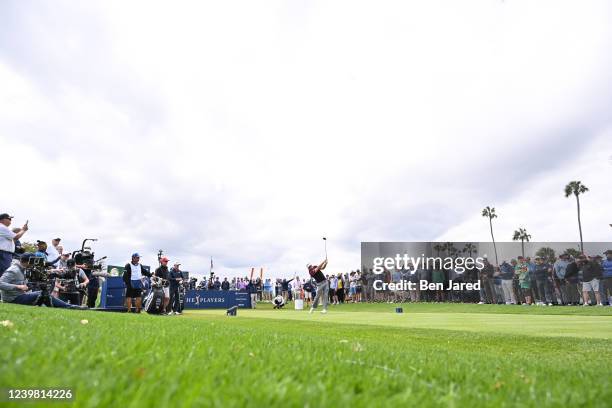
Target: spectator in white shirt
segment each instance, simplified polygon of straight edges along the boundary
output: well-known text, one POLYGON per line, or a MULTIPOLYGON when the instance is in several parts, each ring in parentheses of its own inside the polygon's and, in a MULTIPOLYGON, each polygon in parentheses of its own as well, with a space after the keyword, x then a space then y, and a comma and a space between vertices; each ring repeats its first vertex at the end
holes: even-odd
POLYGON ((46 251, 47 253, 47 260, 50 262, 51 266, 57 266, 57 263, 59 260, 61 253, 58 249, 59 243, 61 240, 60 238, 56 238, 51 241, 52 245, 47 247, 46 251))
POLYGON ((0 216, 0 277, 4 272, 4 271, 10 267, 15 249, 15 242, 13 241, 20 239, 28 229, 28 222, 26 222, 19 232, 15 233, 9 228, 12 222, 13 217, 6 213, 2 213, 0 216))
POLYGON ((339 304, 338 299, 337 292, 338 282, 338 278, 334 275, 332 275, 329 281, 330 283, 330 303, 335 304, 339 304))

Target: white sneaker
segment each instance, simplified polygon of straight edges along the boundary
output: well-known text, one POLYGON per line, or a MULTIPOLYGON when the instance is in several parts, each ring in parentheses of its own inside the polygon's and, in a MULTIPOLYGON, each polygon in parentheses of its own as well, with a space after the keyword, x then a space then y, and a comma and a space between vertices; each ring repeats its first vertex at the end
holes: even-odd
POLYGON ((309 313, 310 314, 312 314, 314 312, 314 308, 310 308, 309 313))
POLYGON ((322 314, 326 314, 327 313, 327 309, 323 309, 321 312, 322 314))
POLYGON ((482 302, 477 303, 480 305, 484 304, 484 302, 480 301, 482 302))
POLYGON ((174 313, 177 315, 181 315, 182 313, 178 311, 174 313))
POLYGON ((603 303, 598 303, 597 306, 603 306, 603 303))

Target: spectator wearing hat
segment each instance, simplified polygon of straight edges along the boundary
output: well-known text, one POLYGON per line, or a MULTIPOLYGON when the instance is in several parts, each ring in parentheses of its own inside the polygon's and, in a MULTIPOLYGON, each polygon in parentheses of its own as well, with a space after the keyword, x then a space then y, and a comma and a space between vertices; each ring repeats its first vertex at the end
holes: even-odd
POLYGON ((47 243, 45 241, 37 240, 37 250, 35 253, 36 256, 44 258, 46 266, 52 266, 59 261, 60 257, 59 253, 53 253, 52 256, 56 256, 56 258, 52 258, 49 254, 48 247, 47 243))
MULTIPOLYGON (((500 266, 500 272, 499 276, 501 280, 501 286, 504 300, 506 304, 517 304, 516 297, 514 291, 513 285, 514 273, 514 269, 513 265, 505 261, 504 260, 500 266)), ((515 265, 517 262, 513 260, 515 265)))
POLYGON ((4 271, 10 267, 12 262, 15 251, 15 241, 20 239, 28 229, 28 222, 26 222, 19 232, 15 232, 9 228, 12 222, 13 217, 6 213, 2 213, 0 216, 0 275, 1 277, 4 271))
POLYGON ((169 272, 169 279, 170 285, 169 289, 170 293, 170 304, 171 310, 170 314, 174 314, 181 315, 180 302, 179 287, 182 282, 182 274, 180 270, 180 263, 176 262, 169 272))
POLYGON ((150 276, 150 274, 140 263, 140 255, 137 253, 132 254, 131 262, 125 265, 125 270, 123 276, 123 280, 126 286, 126 303, 127 311, 130 312, 132 307, 132 299, 135 299, 135 309, 136 313, 140 313, 142 306, 142 293, 143 285, 142 280, 143 276, 150 276))
POLYGON ((577 305, 582 303, 581 289, 580 276, 580 269, 578 264, 576 260, 571 258, 568 255, 568 262, 565 273, 565 278, 568 297, 568 304, 572 304, 577 305))
POLYGON ((251 308, 254 309, 256 308, 257 298, 257 289, 254 280, 248 280, 247 287, 246 285, 246 290, 250 297, 251 301, 251 308))
POLYGON ((529 268, 525 258, 521 256, 517 257, 518 261, 512 260, 511 263, 514 267, 515 274, 518 278, 519 284, 520 289, 525 300, 524 305, 532 305, 531 281, 530 277, 529 268))
POLYGON ((558 259, 553 265, 553 280, 559 292, 561 299, 560 299, 562 304, 569 304, 569 298, 567 282, 565 278, 567 267, 569 263, 567 254, 561 254, 558 259))
POLYGON ((602 302, 599 287, 600 280, 602 276, 602 269, 601 265, 596 258, 588 258, 583 255, 579 259, 579 267, 582 272, 583 282, 582 292, 583 294, 583 306, 586 306, 590 304, 590 291, 594 292, 596 300, 598 306, 602 306, 602 302))
POLYGON ((552 271, 551 265, 544 261, 544 259, 540 257, 536 257, 535 260, 534 275, 536 284, 535 288, 538 293, 538 305, 545 305, 552 306, 553 297, 549 281, 552 271))
POLYGON ((47 258, 49 262, 50 266, 57 267, 57 263, 59 262, 61 253, 58 247, 61 240, 61 238, 56 238, 51 240, 51 246, 46 247, 47 258))

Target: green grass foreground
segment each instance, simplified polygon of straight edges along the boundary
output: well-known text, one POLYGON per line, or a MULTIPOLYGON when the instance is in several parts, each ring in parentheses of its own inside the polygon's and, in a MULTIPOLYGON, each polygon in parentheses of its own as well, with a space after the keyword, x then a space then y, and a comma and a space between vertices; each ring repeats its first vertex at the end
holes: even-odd
MULTIPOLYGON (((549 308, 473 305, 403 305, 405 314, 393 314, 394 305, 344 305, 331 308, 328 315, 309 315, 304 311, 272 310, 268 304, 256 310, 239 310, 237 318, 225 317, 223 311, 188 311, 186 315, 169 317, 50 309, 0 304, 0 321, 11 320, 12 328, 0 324, 0 388, 71 387, 76 391, 75 403, 47 402, 47 406, 180 407, 204 406, 225 407, 323 407, 433 406, 446 407, 477 407, 610 406, 612 395, 612 308, 549 308)), ((21 403, 2 403, 6 406, 25 406, 21 403)))

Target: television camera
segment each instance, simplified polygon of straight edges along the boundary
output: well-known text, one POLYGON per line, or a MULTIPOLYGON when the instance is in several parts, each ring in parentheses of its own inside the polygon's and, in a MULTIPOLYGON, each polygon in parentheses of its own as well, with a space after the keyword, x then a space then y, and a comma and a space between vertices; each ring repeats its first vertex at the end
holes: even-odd
POLYGON ((58 276, 57 272, 52 271, 47 267, 45 258, 41 256, 37 256, 33 254, 25 254, 21 256, 23 262, 25 259, 26 266, 24 272, 24 276, 29 290, 36 291, 40 291, 39 295, 33 303, 33 305, 38 306, 45 305, 52 308, 52 302, 50 296, 51 286, 54 284, 53 279, 58 276))
POLYGON ((91 248, 86 245, 88 241, 96 242, 98 239, 84 239, 82 243, 81 249, 73 252, 72 255, 72 259, 74 259, 78 267, 82 268, 89 277, 91 271, 102 271, 102 266, 101 262, 108 257, 105 256, 96 260, 95 255, 91 248))

